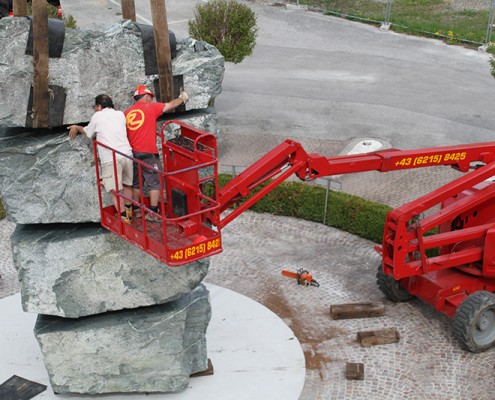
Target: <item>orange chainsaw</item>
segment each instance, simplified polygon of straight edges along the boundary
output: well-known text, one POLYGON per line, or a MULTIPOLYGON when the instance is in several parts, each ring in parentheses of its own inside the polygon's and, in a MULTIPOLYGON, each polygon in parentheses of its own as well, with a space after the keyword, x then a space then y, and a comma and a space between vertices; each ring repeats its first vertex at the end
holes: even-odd
POLYGON ((282 270, 282 275, 286 277, 297 279, 298 285, 309 286, 319 287, 320 286, 318 282, 317 281, 313 279, 312 274, 311 274, 306 270, 301 268, 296 271, 298 272, 293 272, 285 270, 282 270))

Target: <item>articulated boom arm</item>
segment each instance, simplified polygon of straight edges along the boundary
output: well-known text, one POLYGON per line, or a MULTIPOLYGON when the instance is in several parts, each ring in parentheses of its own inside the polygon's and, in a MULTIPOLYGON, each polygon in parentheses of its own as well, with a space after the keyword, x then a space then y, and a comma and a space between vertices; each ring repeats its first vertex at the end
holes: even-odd
MULTIPOLYGON (((137 159, 132 160, 140 172, 139 186, 140 200, 131 199, 119 192, 114 192, 115 196, 131 201, 141 211, 131 220, 124 221, 120 204, 104 206, 102 192, 105 183, 100 179, 96 146, 108 147, 95 140, 94 149, 101 225, 170 266, 180 266, 220 253, 222 249, 221 229, 292 175, 306 181, 321 177, 369 171, 385 172, 408 169, 449 165, 465 174, 446 185, 387 213, 381 245, 374 248, 381 254, 381 264, 377 273, 379 289, 392 301, 403 301, 415 296, 431 304, 439 311, 454 318, 455 336, 472 351, 483 351, 495 344, 495 183, 486 180, 495 175, 495 142, 401 151, 393 149, 364 154, 330 157, 307 153, 298 142, 287 140, 269 152, 222 188, 218 188, 218 160, 215 136, 172 119, 164 124, 160 133, 163 169, 150 166, 137 159), (143 170, 152 170, 160 179, 160 213, 151 207, 151 200, 144 192, 143 170), (180 135, 165 141, 165 127, 169 124, 179 125, 180 135), (237 207, 222 219, 223 211, 237 203, 237 207)), ((117 150, 111 149, 113 156, 115 187, 119 187, 117 168, 117 150)))
POLYGON ((415 150, 402 150, 392 149, 365 154, 341 156, 327 158, 317 154, 307 154, 300 144, 291 140, 287 140, 268 153, 232 180, 219 192, 220 213, 234 204, 251 195, 253 191, 267 181, 271 179, 269 183, 239 206, 219 223, 223 227, 254 204, 293 174, 297 175, 299 179, 306 181, 320 177, 376 170, 380 172, 445 165, 449 165, 463 172, 469 171, 471 162, 479 162, 489 164, 495 160, 495 142, 440 147, 415 150))

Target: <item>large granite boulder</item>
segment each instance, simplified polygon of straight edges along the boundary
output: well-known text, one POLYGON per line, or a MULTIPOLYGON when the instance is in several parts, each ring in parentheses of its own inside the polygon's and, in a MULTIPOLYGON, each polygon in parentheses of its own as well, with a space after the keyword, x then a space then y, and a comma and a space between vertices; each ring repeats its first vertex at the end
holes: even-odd
MULTIPOLYGON (((100 217, 96 181, 95 165, 91 141, 82 135, 73 140, 69 139, 65 127, 51 130, 31 131, 4 138, 0 142, 0 191, 9 220, 21 224, 38 224, 100 222, 100 217)), ((182 122, 216 134, 216 113, 194 113, 183 117, 182 122)), ((105 204, 112 204, 108 196, 105 199, 105 204)))
POLYGON ((165 303, 187 294, 202 282, 207 273, 209 265, 209 259, 200 260, 177 268, 168 267, 133 245, 95 224, 58 225, 18 225, 11 238, 14 262, 21 284, 21 298, 24 311, 29 312, 71 318, 97 314, 117 310, 134 308, 165 303))
POLYGON ((8 138, 4 138, 0 144, 0 190, 9 220, 21 224, 65 223, 70 222, 95 222, 100 220, 96 180, 96 172, 91 141, 81 136, 72 141, 68 137, 65 129, 61 129, 57 131, 40 133, 31 131, 8 138))
POLYGON ((41 348, 52 388, 55 393, 79 393, 92 394, 130 392, 177 392, 187 388, 190 375, 207 369, 207 360, 205 332, 211 317, 211 307, 207 289, 202 284, 190 293, 177 300, 163 305, 104 314, 75 320, 39 315, 34 331, 41 348))
MULTIPOLYGON (((93 111, 94 98, 97 94, 106 93, 112 97, 117 109, 126 109, 132 102, 131 93, 138 84, 153 85, 158 75, 146 75, 143 45, 141 31, 135 23, 127 20, 110 26, 106 31, 87 31, 76 29, 66 29, 61 56, 49 58, 49 85, 63 89, 65 93, 65 106, 61 111, 63 115, 63 122, 53 126, 89 121, 93 111)), ((26 55, 26 50, 31 22, 26 18, 2 18, 0 24, 0 92, 8 95, 8 101, 3 101, 0 110, 0 127, 25 127, 28 110, 28 101, 33 80, 33 60, 31 55, 26 55)), ((206 108, 211 101, 220 93, 224 70, 224 58, 216 48, 206 43, 188 39, 177 39, 176 57, 172 61, 172 72, 175 78, 182 76, 184 89, 190 94, 190 100, 186 106, 187 110, 206 108)))

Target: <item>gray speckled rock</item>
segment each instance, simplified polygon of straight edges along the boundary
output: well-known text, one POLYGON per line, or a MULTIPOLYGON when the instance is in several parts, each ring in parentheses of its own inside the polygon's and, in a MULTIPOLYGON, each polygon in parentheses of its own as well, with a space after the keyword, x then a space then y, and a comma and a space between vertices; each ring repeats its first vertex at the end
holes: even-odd
MULTIPOLYGON (((91 141, 81 134, 74 140, 69 139, 65 128, 60 128, 42 132, 28 132, 5 138, 0 138, 0 191, 9 219, 20 224, 75 223, 86 222, 99 222, 100 218, 96 184, 95 166, 91 141)), ((183 122, 217 135, 217 116, 213 109, 209 109, 204 112, 190 112, 186 117, 182 116, 183 122)), ((106 195, 104 204, 110 204, 111 200, 106 195)))
POLYGON ((30 224, 80 222, 95 222, 100 220, 98 198, 96 186, 96 173, 91 141, 80 136, 71 142, 64 130, 60 133, 46 133, 42 135, 27 133, 0 140, 0 191, 9 219, 20 224, 30 224))
POLYGON ((190 374, 207 370, 207 361, 205 333, 211 317, 211 307, 207 289, 201 285, 190 293, 175 301, 163 305, 111 313, 74 320, 47 316, 39 316, 34 331, 41 348, 53 391, 57 393, 84 393, 89 394, 135 392, 177 392, 187 388, 190 374))
POLYGON ((14 262, 21 282, 21 295, 23 309, 28 312, 73 318, 119 310, 166 303, 188 293, 201 283, 208 271, 209 260, 205 259, 175 268, 168 267, 141 250, 95 224, 83 225, 18 225, 11 238, 14 262))
MULTIPOLYGON (((66 99, 63 124, 71 124, 89 120, 92 114, 95 94, 106 93, 113 98, 117 109, 126 109, 132 102, 131 93, 138 84, 151 84, 157 75, 145 75, 143 49, 140 30, 129 20, 112 25, 103 32, 66 29, 63 51, 60 58, 49 58, 49 84, 63 87, 66 92, 66 99)), ((0 127, 25 127, 29 93, 33 78, 33 68, 32 57, 25 54, 30 22, 25 18, 1 18, 0 26, 0 93, 9 93, 8 100, 0 103, 0 127)), ((183 75, 184 88, 190 95, 190 100, 186 106, 187 110, 206 108, 211 100, 220 93, 224 70, 224 58, 216 48, 208 44, 190 39, 177 39, 177 54, 172 63, 173 76, 183 75)))

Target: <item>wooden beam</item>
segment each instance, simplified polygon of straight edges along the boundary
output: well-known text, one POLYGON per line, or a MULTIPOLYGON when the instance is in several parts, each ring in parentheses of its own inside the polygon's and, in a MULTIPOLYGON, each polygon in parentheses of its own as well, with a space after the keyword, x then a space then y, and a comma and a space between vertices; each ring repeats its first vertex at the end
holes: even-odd
POLYGON ((165 0, 150 0, 155 44, 160 91, 160 97, 162 102, 167 102, 173 100, 173 81, 171 55, 169 35, 166 9, 165 4, 165 0))
POLYGON ((127 19, 131 20, 135 22, 136 20, 135 5, 135 1, 133 0, 121 0, 122 15, 123 19, 127 19))
POLYGON ((23 17, 27 16, 27 0, 13 0, 13 12, 14 16, 19 17, 23 17))
POLYGON ((49 64, 48 29, 48 20, 46 0, 32 0, 33 16, 33 60, 34 66, 33 89, 33 128, 43 128, 48 127, 48 120, 49 88, 48 84, 49 64))
POLYGON ((333 320, 341 319, 362 318, 366 318, 382 316, 384 315, 385 308, 383 303, 371 302, 365 303, 356 303, 350 304, 330 305, 330 314, 333 320))
POLYGON ((358 342, 360 343, 362 347, 368 347, 376 345, 388 344, 395 343, 399 342, 400 338, 399 332, 394 328, 388 328, 379 330, 358 332, 357 337, 358 342))
POLYGON ((207 369, 203 371, 197 372, 193 374, 190 375, 191 378, 196 377, 205 376, 209 376, 214 374, 214 370, 213 365, 210 359, 208 359, 207 369))
POLYGON ((346 365, 346 371, 345 375, 347 380, 364 380, 364 364, 360 363, 351 363, 347 362, 346 365))

